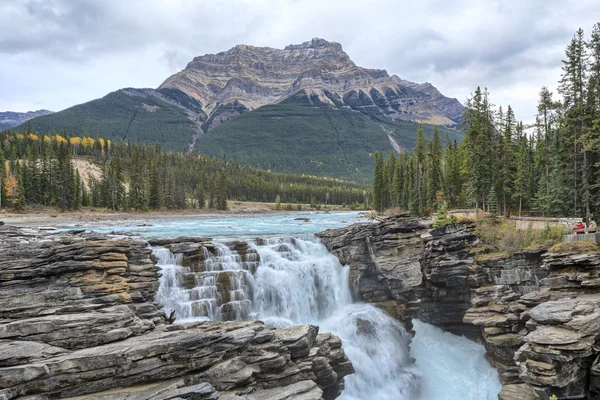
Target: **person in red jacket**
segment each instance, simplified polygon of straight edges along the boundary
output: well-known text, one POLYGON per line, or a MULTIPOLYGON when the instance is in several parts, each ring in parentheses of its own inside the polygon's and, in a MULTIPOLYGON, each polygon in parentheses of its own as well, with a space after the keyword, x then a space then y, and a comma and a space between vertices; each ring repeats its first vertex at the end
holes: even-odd
POLYGON ((585 233, 577 230, 582 230, 586 228, 585 224, 582 222, 579 223, 573 227, 573 231, 574 230, 576 234, 580 234, 585 233))

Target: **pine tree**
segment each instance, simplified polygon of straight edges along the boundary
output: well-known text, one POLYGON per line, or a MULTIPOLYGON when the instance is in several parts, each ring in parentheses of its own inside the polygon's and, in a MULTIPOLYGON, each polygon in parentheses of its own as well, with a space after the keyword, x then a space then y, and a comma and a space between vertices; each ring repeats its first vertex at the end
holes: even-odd
POLYGON ((462 186, 460 167, 460 156, 457 142, 453 143, 448 140, 448 145, 444 153, 445 175, 445 183, 444 185, 446 194, 445 196, 450 206, 455 206, 460 204, 459 197, 462 186))
POLYGON ((587 121, 589 126, 587 142, 590 146, 590 154, 594 157, 590 164, 593 168, 593 172, 590 177, 590 181, 593 182, 592 189, 594 193, 592 205, 596 211, 600 210, 600 173, 599 169, 600 157, 600 22, 594 25, 590 39, 587 45, 589 56, 589 72, 587 109, 589 116, 587 121))
POLYGON ((5 184, 6 174, 6 160, 2 151, 0 151, 0 209, 6 206, 6 192, 4 182, 5 184))
POLYGON ((119 210, 124 208, 126 197, 125 180, 123 167, 119 157, 112 158, 109 163, 107 181, 109 200, 108 206, 113 210, 119 210))
POLYGON ((375 174, 373 188, 373 202, 375 210, 381 212, 385 209, 384 197, 385 196, 384 189, 384 179, 385 181, 384 172, 384 167, 383 156, 381 152, 375 152, 375 174))
POLYGON ((589 189, 590 185, 587 173, 587 151, 581 148, 587 146, 585 138, 585 123, 586 119, 585 106, 585 87, 584 83, 586 75, 586 51, 583 30, 579 28, 566 50, 566 60, 563 60, 563 74, 560 82, 559 89, 564 99, 564 120, 567 138, 571 148, 572 160, 572 184, 571 188, 573 199, 573 215, 579 215, 582 210, 582 202, 585 214, 589 215, 590 194, 589 189))
POLYGON ((137 211, 146 211, 148 208, 148 199, 146 189, 146 176, 144 168, 145 164, 141 158, 139 153, 136 149, 133 159, 133 164, 131 167, 130 175, 129 202, 129 206, 137 211))
POLYGON ((61 143, 58 145, 57 158, 57 167, 58 201, 58 207, 63 211, 73 208, 73 179, 71 157, 71 152, 68 143, 61 143))
POLYGON ((538 141, 538 147, 543 147, 544 181, 545 179, 544 186, 547 190, 549 186, 549 158, 550 138, 552 129, 555 119, 555 113, 556 105, 552 98, 553 95, 545 85, 539 93, 538 110, 539 123, 541 123, 543 136, 538 141))
POLYGON ((463 118, 463 129, 465 133, 465 149, 468 157, 464 166, 465 173, 469 178, 470 191, 477 209, 480 205, 485 208, 486 199, 492 180, 491 172, 493 167, 492 162, 493 158, 488 145, 493 142, 494 132, 494 127, 492 115, 488 99, 487 91, 482 91, 478 86, 472 98, 467 100, 467 106, 463 118))
POLYGON ((388 208, 394 205, 393 198, 393 187, 394 173, 396 169, 396 160, 395 153, 391 152, 388 157, 387 161, 385 162, 384 169, 384 177, 383 198, 383 202, 384 208, 388 208))
POLYGON ((498 212, 498 197, 494 185, 491 185, 487 197, 488 201, 487 202, 488 211, 491 215, 493 217, 497 216, 498 212))
POLYGON ((419 124, 417 128, 415 149, 414 150, 414 176, 413 180, 415 192, 415 199, 413 209, 418 215, 422 215, 424 213, 427 206, 426 202, 427 196, 426 176, 425 172, 426 166, 425 164, 426 160, 426 147, 424 131, 422 124, 419 124))
POLYGON ((520 217, 521 215, 524 203, 527 204, 529 199, 530 165, 529 143, 527 137, 524 135, 522 123, 519 123, 517 131, 517 150, 516 167, 513 191, 513 201, 517 202, 520 217))
POLYGON ((198 183, 196 187, 195 195, 198 203, 198 208, 202 209, 205 208, 206 204, 206 197, 204 187, 202 183, 198 183))
POLYGON ((438 204, 439 197, 442 192, 443 188, 442 163, 442 156, 441 141, 438 128, 439 127, 435 126, 432 140, 429 144, 428 149, 428 158, 427 175, 428 197, 428 207, 432 207, 436 208, 441 204, 438 204))
POLYGON ((216 208, 219 210, 228 210, 227 199, 227 177, 225 173, 221 172, 218 176, 215 199, 216 203, 216 208))

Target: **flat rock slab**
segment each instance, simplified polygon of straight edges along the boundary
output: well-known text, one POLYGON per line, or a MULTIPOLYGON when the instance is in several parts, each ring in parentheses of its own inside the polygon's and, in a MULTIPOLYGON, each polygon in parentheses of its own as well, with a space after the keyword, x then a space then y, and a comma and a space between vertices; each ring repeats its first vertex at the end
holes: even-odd
POLYGON ((586 335, 566 329, 553 326, 540 326, 535 331, 531 332, 525 336, 525 342, 548 345, 559 345, 576 343, 586 335))

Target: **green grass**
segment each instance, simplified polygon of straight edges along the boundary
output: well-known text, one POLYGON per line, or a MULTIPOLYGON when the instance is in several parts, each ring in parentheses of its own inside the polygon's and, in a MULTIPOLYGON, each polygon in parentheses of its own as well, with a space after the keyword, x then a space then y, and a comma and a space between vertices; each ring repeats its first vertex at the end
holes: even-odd
MULTIPOLYGON (((254 111, 225 122, 198 140, 197 149, 200 153, 216 156, 226 155, 243 163, 274 171, 336 177, 364 182, 371 182, 374 169, 373 154, 381 150, 387 152, 394 151, 389 139, 388 133, 403 147, 410 150, 414 147, 417 124, 412 122, 394 121, 379 115, 371 115, 346 109, 336 109, 324 106, 311 106, 309 102, 301 97, 275 105, 264 106, 254 111)), ((447 130, 452 140, 462 140, 462 136, 459 132, 441 128, 443 138, 447 130)), ((425 125, 425 131, 430 136, 433 131, 433 125, 425 125)))
MULTIPOLYGON (((32 129, 44 133, 54 130, 58 132, 64 128, 72 136, 88 135, 94 137, 100 137, 114 141, 121 140, 128 140, 137 142, 150 143, 161 142, 167 149, 182 151, 186 150, 197 127, 188 117, 185 110, 170 103, 162 100, 160 96, 147 95, 143 96, 131 96, 120 90, 99 99, 84 103, 50 115, 34 118, 29 121, 32 129), (151 112, 144 108, 144 104, 148 106, 158 108, 151 112)), ((163 90, 171 101, 176 101, 197 112, 201 110, 199 104, 181 92, 163 90)), ((23 130, 25 125, 20 125, 16 130, 23 130)))

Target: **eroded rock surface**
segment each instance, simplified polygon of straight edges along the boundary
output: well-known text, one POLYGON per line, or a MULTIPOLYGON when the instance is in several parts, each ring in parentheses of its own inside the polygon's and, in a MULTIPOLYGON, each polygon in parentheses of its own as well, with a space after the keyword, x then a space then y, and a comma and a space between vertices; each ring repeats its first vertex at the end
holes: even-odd
POLYGON ((322 232, 317 235, 330 252, 337 256, 342 264, 350 266, 350 283, 359 299, 376 305, 409 326, 411 319, 418 313, 421 299, 416 292, 422 290, 423 276, 420 260, 423 255, 425 244, 420 235, 426 234, 430 225, 416 219, 390 218, 381 223, 356 224, 346 228, 333 229, 322 232))
POLYGON ((431 230, 427 223, 410 218, 390 217, 382 222, 327 231, 318 235, 326 246, 351 268, 351 278, 357 297, 384 309, 407 324, 416 317, 455 333, 462 334, 483 342, 487 351, 486 358, 499 372, 503 388, 499 396, 500 400, 549 399, 552 394, 565 399, 600 399, 600 253, 583 254, 570 252, 556 254, 533 251, 476 259, 470 251, 479 243, 471 225, 460 225, 431 230), (382 269, 381 265, 395 267, 382 269))
MULTIPOLYGON (((205 322, 168 325, 161 305, 153 301, 158 288, 159 269, 146 242, 138 238, 107 236, 80 232, 52 234, 0 225, 0 399, 11 399, 26 396, 37 398, 65 398, 118 400, 153 399, 334 399, 343 391, 345 376, 354 372, 352 365, 345 355, 339 338, 330 334, 319 334, 317 326, 301 325, 275 331, 258 321, 236 322, 205 322)), ((172 240, 162 243, 184 253, 186 248, 204 242, 204 238, 195 240, 172 240)))

